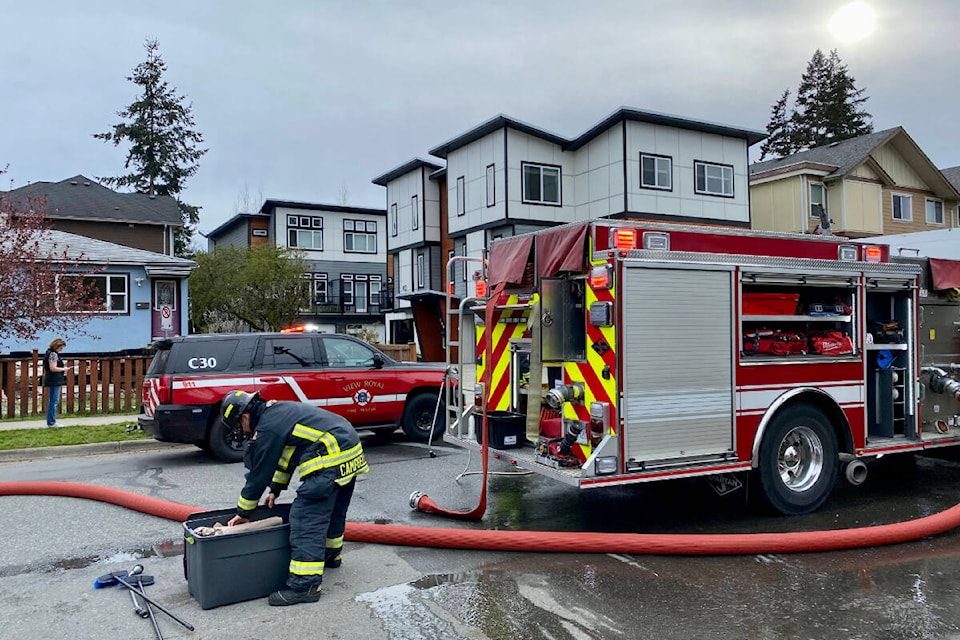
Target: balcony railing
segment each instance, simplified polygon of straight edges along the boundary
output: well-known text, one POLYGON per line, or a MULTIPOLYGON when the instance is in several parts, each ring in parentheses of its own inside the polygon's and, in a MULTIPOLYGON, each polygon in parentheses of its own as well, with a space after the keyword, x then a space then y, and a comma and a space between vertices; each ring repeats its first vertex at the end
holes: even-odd
POLYGON ((303 309, 301 313, 318 315, 329 314, 334 314, 338 315, 348 313, 370 314, 374 315, 393 310, 393 295, 387 292, 382 292, 378 301, 367 301, 365 310, 357 311, 356 301, 349 297, 346 304, 340 296, 329 295, 324 298, 314 299, 309 307, 303 309))

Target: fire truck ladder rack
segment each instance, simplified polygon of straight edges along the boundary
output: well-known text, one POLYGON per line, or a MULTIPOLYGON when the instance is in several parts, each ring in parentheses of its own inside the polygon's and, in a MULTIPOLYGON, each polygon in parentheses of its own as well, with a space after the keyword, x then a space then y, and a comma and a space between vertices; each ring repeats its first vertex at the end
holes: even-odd
MULTIPOLYGON (((454 303, 456 265, 461 262, 465 271, 470 263, 478 263, 481 269, 478 273, 484 282, 487 278, 487 261, 483 258, 455 256, 447 262, 447 283, 445 306, 446 369, 450 374, 444 389, 444 417, 447 427, 444 438, 455 437, 458 441, 474 435, 470 431, 468 420, 474 408, 473 401, 465 402, 465 391, 472 396, 476 381, 475 344, 473 337, 475 333, 475 316, 472 310, 486 302, 485 297, 468 297, 465 292, 458 305, 454 303), (463 336, 472 336, 468 341, 463 336)), ((464 282, 465 290, 469 283, 464 282)))

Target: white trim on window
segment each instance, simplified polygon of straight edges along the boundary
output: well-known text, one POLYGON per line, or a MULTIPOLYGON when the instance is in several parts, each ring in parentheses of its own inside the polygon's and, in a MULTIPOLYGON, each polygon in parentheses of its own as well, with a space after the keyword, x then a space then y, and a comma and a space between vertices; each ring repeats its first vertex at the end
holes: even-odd
POLYGON ((397 204, 393 203, 391 206, 391 235, 395 237, 398 235, 398 217, 397 204))
POLYGON ((727 165, 702 161, 694 161, 695 187, 695 193, 702 195, 707 195, 730 198, 734 197, 734 178, 732 165, 727 165))
POLYGON ((819 214, 814 210, 814 205, 821 205, 826 213, 826 204, 827 191, 825 185, 821 182, 809 182, 808 189, 809 200, 808 205, 809 214, 811 218, 819 220, 819 214))
POLYGON ((926 198, 925 201, 925 218, 927 223, 929 224, 944 225, 944 205, 943 201, 938 199, 926 198))
POLYGON ((411 197, 412 223, 412 230, 418 230, 419 226, 419 219, 420 215, 419 208, 419 202, 418 195, 414 195, 411 197))
POLYGON ((418 289, 422 289, 424 287, 425 277, 425 255, 419 252, 416 257, 417 266, 416 271, 416 285, 418 289))
POLYGON ((522 202, 529 204, 561 206, 562 202, 562 188, 561 167, 557 165, 549 165, 521 162, 522 191, 522 202))
POLYGON ((892 193, 892 219, 894 220, 907 222, 912 221, 912 196, 907 194, 902 194, 892 193))
POLYGON ((496 201, 495 192, 495 164, 491 164, 486 166, 486 206, 489 207, 494 206, 496 201))
POLYGON ((672 190, 672 157, 645 153, 640 153, 640 184, 641 188, 664 190, 672 190))

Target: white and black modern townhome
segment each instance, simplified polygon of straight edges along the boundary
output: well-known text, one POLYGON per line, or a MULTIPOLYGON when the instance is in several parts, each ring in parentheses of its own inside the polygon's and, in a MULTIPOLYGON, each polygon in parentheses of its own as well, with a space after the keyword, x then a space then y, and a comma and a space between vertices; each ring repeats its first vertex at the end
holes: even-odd
MULTIPOLYGON (((485 258, 490 241, 560 224, 603 218, 624 218, 709 224, 751 228, 748 185, 748 148, 766 137, 762 132, 623 106, 575 138, 565 137, 504 115, 497 116, 429 150, 430 155, 446 162, 415 159, 373 180, 386 188, 388 217, 388 252, 397 286, 397 310, 387 316, 388 338, 398 333, 393 326, 414 324, 423 357, 442 348, 431 344, 441 320, 427 321, 432 309, 441 310, 442 304, 430 298, 444 293, 447 279, 444 266, 451 255, 485 258)), ((474 294, 473 262, 462 262, 453 277, 457 296, 474 294)))

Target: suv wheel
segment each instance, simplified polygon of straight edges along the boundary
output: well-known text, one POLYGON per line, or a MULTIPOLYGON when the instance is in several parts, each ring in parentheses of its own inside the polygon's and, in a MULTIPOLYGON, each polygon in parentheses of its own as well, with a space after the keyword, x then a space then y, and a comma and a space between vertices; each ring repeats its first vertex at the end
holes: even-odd
MULTIPOLYGON (((243 460, 245 444, 247 439, 241 428, 229 429, 218 419, 214 419, 209 430, 207 448, 212 455, 225 462, 239 462, 243 460)), ((219 416, 219 408, 215 415, 219 416)))
POLYGON ((405 409, 401 426, 405 434, 412 440, 419 442, 427 442, 431 435, 431 424, 436 413, 436 420, 433 426, 433 440, 435 441, 442 435, 444 428, 442 411, 437 411, 438 395, 430 393, 424 393, 413 398, 408 404, 405 409))

